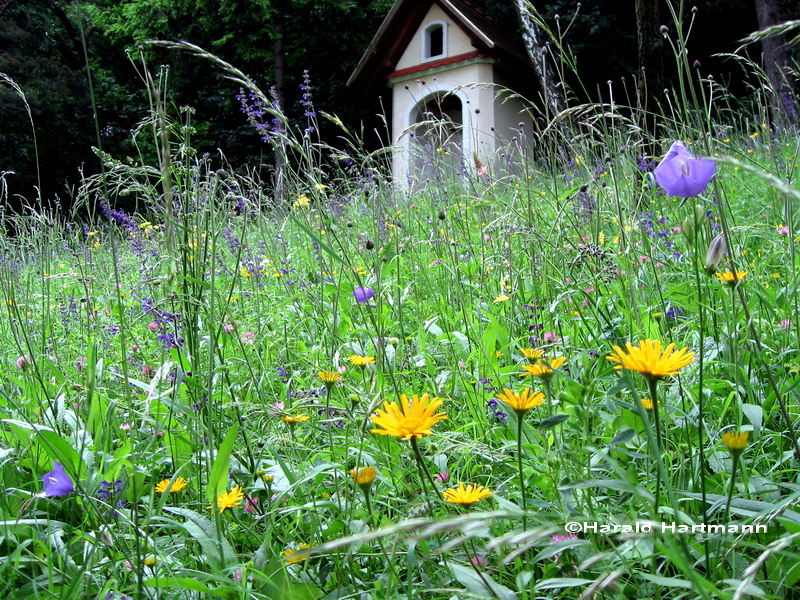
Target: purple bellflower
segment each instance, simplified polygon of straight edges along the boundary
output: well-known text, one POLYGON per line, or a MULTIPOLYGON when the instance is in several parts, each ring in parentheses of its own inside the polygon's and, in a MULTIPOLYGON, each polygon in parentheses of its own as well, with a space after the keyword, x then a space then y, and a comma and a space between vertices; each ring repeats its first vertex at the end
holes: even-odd
POLYGON ((53 461, 54 468, 55 469, 43 475, 43 485, 44 491, 39 495, 42 497, 53 497, 66 496, 74 491, 74 483, 59 462, 53 461))
POLYGON ((696 196, 705 190, 716 171, 716 163, 709 159, 695 157, 685 146, 681 141, 676 141, 672 145, 667 154, 654 171, 656 181, 670 196, 687 198, 696 196))
POLYGON ((352 293, 358 303, 366 303, 374 297, 375 293, 374 289, 367 287, 355 287, 352 293))

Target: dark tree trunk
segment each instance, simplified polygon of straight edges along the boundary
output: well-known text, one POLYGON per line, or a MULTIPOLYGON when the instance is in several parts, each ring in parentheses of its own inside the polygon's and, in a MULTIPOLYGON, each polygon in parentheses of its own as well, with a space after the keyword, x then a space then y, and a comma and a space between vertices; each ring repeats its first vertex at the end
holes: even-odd
MULTIPOLYGON (((286 29, 286 9, 284 0, 279 0, 275 2, 274 25, 274 90, 273 95, 282 112, 286 111, 285 94, 285 81, 286 59, 285 45, 286 29)), ((274 179, 274 201, 276 206, 283 206, 285 198, 284 161, 282 146, 282 138, 280 135, 274 150, 275 154, 274 163, 275 172, 274 179)))
POLYGON ((544 46, 544 37, 541 30, 535 21, 530 0, 515 0, 515 4, 518 13, 521 26, 523 39, 528 54, 532 62, 541 87, 542 94, 551 119, 560 113, 566 106, 563 90, 550 62, 552 59, 544 46))
POLYGON ((278 102, 283 110, 285 110, 285 81, 286 59, 285 47, 286 25, 286 14, 284 2, 279 0, 275 2, 274 25, 274 80, 275 98, 278 102))
POLYGON ((659 152, 657 145, 658 133, 657 128, 658 116, 661 112, 660 99, 665 87, 664 66, 665 41, 660 30, 660 21, 659 0, 635 0, 635 12, 637 31, 639 74, 638 72, 637 91, 638 100, 642 113, 642 121, 640 125, 646 134, 645 154, 654 155, 659 152))
MULTIPOLYGON (((797 109, 792 88, 788 74, 788 59, 785 43, 785 37, 781 35, 772 35, 761 40, 764 68, 772 89, 771 102, 772 121, 780 126, 784 126, 795 122, 797 118, 797 109)), ((782 22, 779 0, 755 0, 755 5, 759 29, 762 30, 782 22)))

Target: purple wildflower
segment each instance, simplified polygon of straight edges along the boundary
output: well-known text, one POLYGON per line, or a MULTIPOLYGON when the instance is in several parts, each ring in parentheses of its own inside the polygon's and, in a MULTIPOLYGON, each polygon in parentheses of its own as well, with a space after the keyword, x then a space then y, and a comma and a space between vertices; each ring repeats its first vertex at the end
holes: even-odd
POLYGON ((705 190, 710 180, 716 172, 716 163, 710 159, 696 158, 685 146, 681 141, 675 141, 665 157, 654 171, 656 181, 669 195, 686 198, 696 196, 705 190))
POLYGON ((42 477, 44 490, 40 495, 43 497, 56 497, 65 496, 74 491, 74 483, 59 462, 53 461, 54 470, 47 473, 42 477))
POLYGON ((375 293, 374 289, 367 287, 363 287, 359 286, 354 289, 352 293, 358 303, 366 303, 374 297, 375 293))
MULTIPOLYGON (((551 545, 561 542, 575 540, 579 539, 575 533, 569 533, 569 535, 565 535, 557 534, 553 535, 551 539, 551 545)), ((563 552, 559 552, 555 554, 554 553, 553 558, 554 562, 558 562, 563 552)))

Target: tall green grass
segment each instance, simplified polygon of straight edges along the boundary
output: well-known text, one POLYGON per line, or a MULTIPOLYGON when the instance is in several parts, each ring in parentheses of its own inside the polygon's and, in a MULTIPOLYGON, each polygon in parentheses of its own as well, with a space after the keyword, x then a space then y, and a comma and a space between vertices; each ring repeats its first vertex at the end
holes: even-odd
POLYGON ((640 154, 646 143, 635 104, 575 105, 556 118, 572 126, 569 136, 549 122, 508 150, 514 160, 482 177, 441 174, 450 167, 430 156, 435 174, 416 187, 396 187, 388 176, 386 152, 367 153, 361 138, 330 114, 343 133, 337 148, 317 138, 315 123, 292 124, 244 74, 194 46, 172 43, 172 49, 205 56, 282 123, 270 143, 282 155, 272 194, 255 174, 193 149, 191 111, 172 112, 161 79, 147 76, 154 107, 136 132, 140 157, 103 156, 104 172, 85 179, 73 214, 36 210, 4 217, 2 281, 4 362, 1 390, 0 475, 5 492, 0 501, 0 588, 11 598, 629 598, 794 598, 798 577, 798 360, 796 132, 770 129, 759 106, 734 116, 723 90, 688 66, 661 124, 663 148, 680 138, 697 154, 719 158, 719 172, 705 194, 686 202, 663 195, 640 154), (695 362, 656 387, 657 414, 640 402, 653 391, 638 373, 613 370, 612 347, 650 338, 694 350, 695 362), (443 399, 447 418, 413 443, 375 434, 371 417, 388 402, 426 393, 443 399), (721 234, 729 250, 716 269, 749 272, 735 289, 704 272, 707 248, 721 234), (496 398, 503 388, 518 391, 539 388, 548 399, 522 418, 496 398), (547 382, 523 375, 530 347, 567 360, 547 382), (469 507, 446 503, 441 492, 461 482, 485 486, 493 495, 469 507), (41 497, 43 478, 55 461, 63 465, 75 489, 62 497, 41 497), (766 533, 662 532, 660 524, 766 526, 766 533), (725 432, 748 432, 748 443, 736 461, 721 440, 725 432), (366 496, 349 472, 374 466, 378 475, 366 496), (326 387, 318 372, 340 372, 340 381, 326 387), (352 355, 375 358, 364 369, 351 364, 352 355), (566 523, 590 524, 570 537, 566 523), (359 302, 364 287, 375 291, 369 302, 359 302))

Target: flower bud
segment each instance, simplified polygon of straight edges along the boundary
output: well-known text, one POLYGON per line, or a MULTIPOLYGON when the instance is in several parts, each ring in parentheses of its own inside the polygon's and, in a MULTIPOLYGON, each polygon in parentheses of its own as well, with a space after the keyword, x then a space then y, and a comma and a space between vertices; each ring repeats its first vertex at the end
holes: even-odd
POLYGON ((727 253, 727 247, 724 236, 723 234, 718 234, 710 243, 705 260, 705 264, 706 272, 710 274, 714 272, 719 264, 722 258, 727 253))
POLYGON ((686 240, 689 246, 693 246, 694 238, 694 227, 689 217, 682 222, 681 227, 681 232, 686 240))
POLYGON ((698 204, 695 207, 695 218, 697 223, 701 223, 704 218, 706 213, 705 209, 702 205, 698 204))

